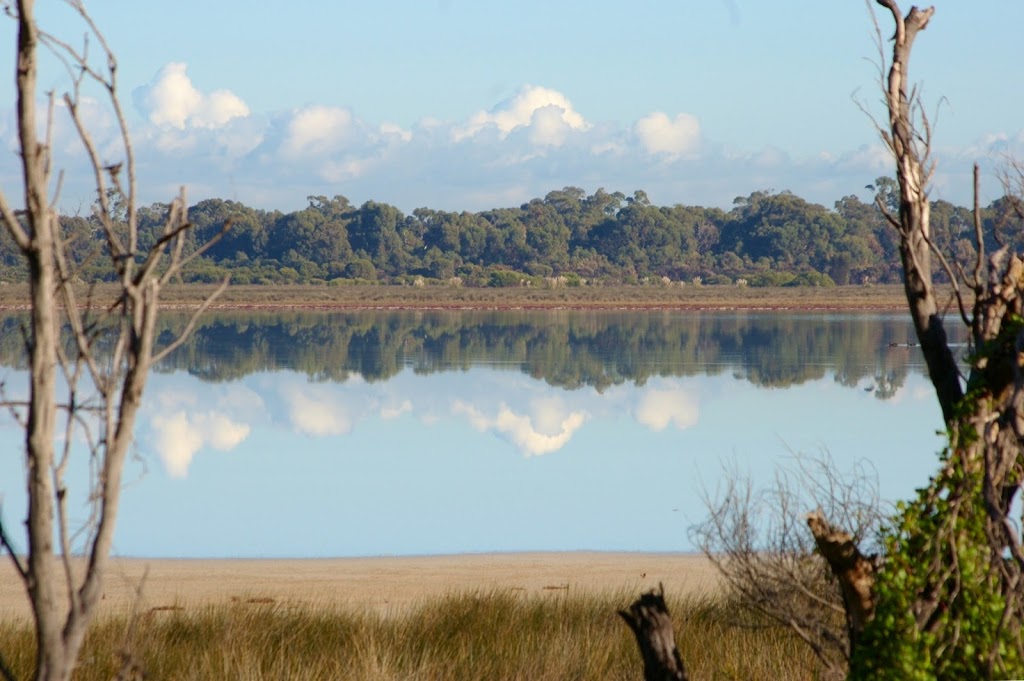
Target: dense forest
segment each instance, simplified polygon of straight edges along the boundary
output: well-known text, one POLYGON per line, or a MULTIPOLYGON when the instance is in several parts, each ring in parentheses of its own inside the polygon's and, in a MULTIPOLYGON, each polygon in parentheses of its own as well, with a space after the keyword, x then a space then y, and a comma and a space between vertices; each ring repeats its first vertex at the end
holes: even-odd
MULTIPOLYGON (((849 195, 836 202, 832 210, 791 193, 763 191, 735 199, 732 210, 681 205, 654 206, 642 190, 628 196, 599 189, 591 195, 570 186, 517 207, 476 212, 448 212, 419 207, 407 216, 391 205, 369 201, 356 208, 344 197, 309 196, 309 207, 287 214, 257 210, 233 201, 209 199, 190 207, 189 218, 195 226, 186 250, 211 238, 230 219, 231 230, 183 272, 185 282, 216 282, 230 274, 233 282, 243 284, 323 283, 336 285, 349 283, 448 284, 471 286, 582 285, 625 283, 779 286, 898 283, 901 276, 897 234, 886 222, 878 204, 849 195)), ((935 200, 931 208, 932 238, 937 248, 958 262, 973 262, 974 224, 970 209, 935 200)), ((104 240, 95 217, 65 216, 61 221, 84 282, 113 278, 106 258, 95 257, 104 240)), ((984 208, 985 233, 1020 248, 1024 229, 1004 198, 984 208)), ((26 281, 24 263, 7 235, 0 242, 0 281, 26 281)), ((138 211, 141 238, 155 239, 168 206, 155 203, 138 211)), ((893 179, 884 177, 867 187, 877 202, 897 213, 898 189, 893 179)))

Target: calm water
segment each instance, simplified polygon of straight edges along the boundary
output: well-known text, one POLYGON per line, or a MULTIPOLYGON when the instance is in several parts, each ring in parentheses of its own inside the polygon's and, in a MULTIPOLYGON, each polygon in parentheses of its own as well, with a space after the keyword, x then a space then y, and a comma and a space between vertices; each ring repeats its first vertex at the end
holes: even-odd
MULTIPOLYGON (((875 464, 887 498, 908 496, 933 468, 941 419, 917 349, 904 346, 914 335, 904 315, 627 313, 564 312, 362 313, 227 313, 211 317, 151 379, 137 433, 137 457, 130 467, 116 544, 118 554, 152 556, 332 556, 572 549, 668 551, 691 550, 686 528, 703 515, 702 493, 714 491, 726 465, 766 480, 795 453, 827 449, 843 469, 864 458, 875 464)), ((18 430, 8 418, 0 424, 0 490, 6 527, 17 527, 25 512, 18 430)), ((0 358, 9 391, 26 381, 18 356, 17 318, 2 319, 0 358)), ((71 482, 83 485, 84 465, 71 482)))

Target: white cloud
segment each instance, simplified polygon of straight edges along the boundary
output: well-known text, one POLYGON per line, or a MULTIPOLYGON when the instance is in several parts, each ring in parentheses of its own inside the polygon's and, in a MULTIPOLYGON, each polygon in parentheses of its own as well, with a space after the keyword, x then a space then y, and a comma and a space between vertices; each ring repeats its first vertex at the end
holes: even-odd
POLYGON ((407 399, 396 405, 383 407, 380 412, 381 419, 386 420, 393 420, 401 416, 402 414, 411 412, 413 408, 412 402, 407 399))
POLYGON ((336 107, 312 106, 294 113, 287 125, 286 135, 281 150, 286 159, 294 159, 306 156, 325 154, 336 149, 351 139, 354 133, 354 120, 352 114, 346 109, 336 107))
POLYGON ((700 137, 700 125, 697 118, 689 114, 681 113, 670 119, 668 115, 662 112, 654 112, 636 122, 634 131, 644 150, 650 154, 665 154, 671 157, 677 157, 689 154, 696 150, 700 137))
POLYGON ((574 127, 566 120, 564 110, 552 103, 536 110, 531 118, 529 138, 532 143, 538 146, 559 146, 563 144, 567 135, 574 127))
POLYGON ((217 90, 206 95, 195 87, 187 73, 187 64, 173 61, 161 69, 150 84, 133 92, 136 105, 152 124, 159 126, 167 126, 182 130, 188 127, 212 129, 222 127, 233 119, 247 116, 251 113, 244 101, 228 90, 217 90))
POLYGON ((305 434, 317 436, 346 434, 351 431, 353 422, 349 409, 333 395, 323 388, 310 386, 305 390, 295 387, 288 387, 283 392, 283 396, 288 406, 289 417, 296 430, 305 434))
POLYGON ((678 387, 664 390, 647 390, 635 409, 635 417, 638 422, 655 431, 663 430, 671 424, 681 430, 695 425, 698 420, 698 408, 695 399, 678 387))
POLYGON ((503 402, 498 408, 495 416, 490 417, 474 406, 457 399, 452 406, 452 414, 465 416, 473 427, 481 431, 493 431, 516 446, 526 456, 541 455, 556 451, 564 447, 588 418, 584 411, 566 412, 557 398, 535 401, 529 414, 516 413, 503 402))
POLYGON ((471 137, 488 128, 496 129, 502 139, 517 128, 531 128, 530 140, 539 145, 559 146, 564 140, 565 134, 570 130, 585 130, 590 127, 581 114, 576 111, 566 96, 555 90, 537 86, 526 85, 516 95, 487 111, 478 112, 463 126, 455 128, 451 136, 455 142, 471 137))
POLYGON ((320 176, 325 180, 338 183, 357 178, 365 174, 373 165, 373 159, 354 158, 340 161, 326 161, 320 167, 320 176))
MULTIPOLYGON (((563 186, 626 192, 644 188, 654 203, 731 207, 733 198, 763 189, 790 190, 811 201, 829 205, 842 196, 863 192, 863 186, 891 169, 891 161, 867 128, 863 137, 871 142, 858 148, 796 157, 783 148, 731 149, 705 139, 700 122, 691 115, 656 112, 629 123, 588 122, 563 93, 539 86, 526 86, 504 102, 456 123, 427 117, 407 129, 397 125, 364 120, 346 107, 317 105, 259 115, 236 115, 218 128, 197 127, 226 119, 231 100, 198 92, 181 65, 169 65, 152 84, 136 92, 143 113, 162 124, 147 123, 134 131, 142 202, 165 201, 182 183, 189 187, 190 201, 228 197, 258 208, 288 211, 304 207, 306 195, 343 193, 357 204, 369 199, 390 203, 408 212, 419 206, 458 211, 514 206, 563 186)), ((992 133, 972 147, 938 150, 934 196, 965 205, 970 202, 970 162, 982 156, 983 168, 998 164, 1006 147, 1023 147, 1020 133, 992 133)), ((93 198, 88 173, 68 165, 61 206, 72 211, 93 198)), ((984 195, 994 200, 998 188, 984 195)), ((117 132, 104 121, 100 128, 117 132)), ((110 159, 119 156, 111 145, 110 159)))
POLYGON ((205 446, 210 446, 217 450, 228 451, 240 444, 250 433, 250 426, 231 420, 227 415, 217 412, 209 412, 189 415, 184 409, 170 413, 160 412, 150 420, 154 435, 153 441, 156 450, 170 477, 184 478, 196 453, 205 446))
POLYGON ((412 132, 406 130, 395 124, 385 122, 379 126, 380 133, 386 137, 392 137, 401 142, 409 142, 412 138, 412 132))

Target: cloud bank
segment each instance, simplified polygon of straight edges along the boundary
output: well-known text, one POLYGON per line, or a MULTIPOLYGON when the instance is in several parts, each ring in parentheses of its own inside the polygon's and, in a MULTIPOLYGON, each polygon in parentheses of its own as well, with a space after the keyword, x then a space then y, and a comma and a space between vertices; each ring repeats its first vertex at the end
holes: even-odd
MULTIPOLYGON (((563 92, 540 85, 525 85, 504 100, 455 120, 425 118, 410 127, 366 120, 349 108, 316 104, 270 112, 253 112, 246 102, 227 88, 204 91, 194 84, 185 63, 169 63, 132 94, 138 119, 132 125, 144 202, 166 201, 184 183, 192 201, 213 197, 233 199, 259 208, 289 211, 304 207, 307 195, 345 195, 358 204, 371 199, 395 205, 407 212, 421 206, 450 210, 478 210, 518 204, 566 186, 624 191, 644 189, 655 203, 729 207, 735 197, 766 189, 788 189, 807 199, 829 205, 843 196, 860 192, 879 175, 891 173, 891 162, 885 149, 873 140, 854 149, 829 149, 808 157, 794 157, 777 146, 738 150, 707 136, 703 122, 691 111, 653 111, 630 122, 593 121, 563 92)), ((935 149, 939 164, 932 195, 966 205, 970 198, 969 166, 976 159, 989 159, 990 169, 1009 155, 1024 156, 1024 132, 995 132, 966 149, 935 149)), ((76 172, 73 135, 58 131, 66 174, 64 200, 70 208, 92 199, 87 173, 76 172)), ((111 160, 117 156, 115 119, 98 110, 90 114, 94 136, 111 160)), ((19 187, 12 156, 0 166, 0 180, 19 187)), ((9 148, 14 146, 13 108, 0 128, 9 148)), ((994 180, 982 200, 995 199, 1002 192, 994 180)))

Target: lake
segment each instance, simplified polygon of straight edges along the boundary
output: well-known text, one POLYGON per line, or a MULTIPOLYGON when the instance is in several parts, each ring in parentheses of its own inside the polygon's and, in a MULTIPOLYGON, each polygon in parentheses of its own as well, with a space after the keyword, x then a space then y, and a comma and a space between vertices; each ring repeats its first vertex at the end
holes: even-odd
MULTIPOLYGON (((779 465, 792 465, 794 454, 828 452, 842 470, 866 459, 878 472, 883 497, 894 499, 910 495, 934 469, 942 419, 907 318, 900 314, 783 313, 421 311, 413 312, 222 312, 206 318, 189 341, 152 375, 137 431, 136 457, 130 464, 114 550, 120 555, 160 557, 299 557, 436 554, 526 550, 693 551, 687 528, 704 517, 703 495, 713 494, 727 467, 768 482, 779 465)), ((1 424, 0 491, 5 526, 18 527, 25 510, 19 431, 8 416, 1 424)), ((14 395, 26 381, 15 317, 6 317, 0 338, 0 361, 8 391, 14 395)), ((70 481, 81 488, 88 470, 81 461, 70 481)), ((165 341, 183 319, 167 318, 165 341)), ((71 509, 83 520, 87 510, 81 501, 71 509)))

